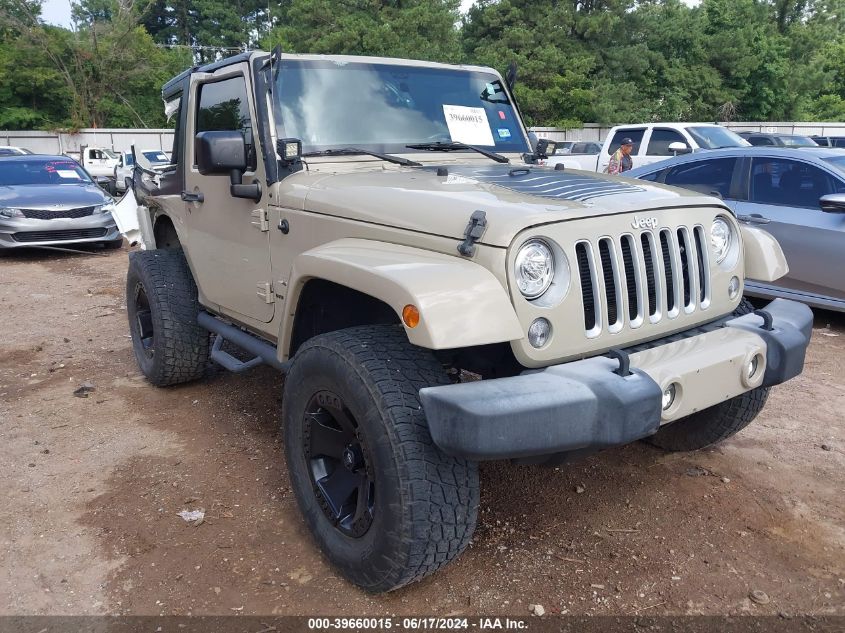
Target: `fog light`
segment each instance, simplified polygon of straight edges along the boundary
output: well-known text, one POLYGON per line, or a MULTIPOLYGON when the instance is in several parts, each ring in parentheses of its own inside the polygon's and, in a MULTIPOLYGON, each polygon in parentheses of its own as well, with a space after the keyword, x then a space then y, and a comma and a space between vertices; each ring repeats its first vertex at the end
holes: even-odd
POLYGON ((738 277, 735 276, 730 279, 728 291, 729 297, 731 299, 737 298, 736 297, 739 292, 740 288, 740 281, 738 277))
POLYGON ((528 330, 528 338, 531 345, 535 348, 541 348, 546 344, 550 336, 551 330, 551 324, 546 318, 538 318, 533 321, 528 330))
POLYGON ((753 378, 756 374, 759 367, 761 358, 759 355, 755 355, 749 362, 747 366, 747 375, 748 379, 753 378))
POLYGON ((662 399, 662 408, 665 412, 667 410, 674 404, 676 396, 676 387, 675 383, 671 383, 663 392, 662 399))

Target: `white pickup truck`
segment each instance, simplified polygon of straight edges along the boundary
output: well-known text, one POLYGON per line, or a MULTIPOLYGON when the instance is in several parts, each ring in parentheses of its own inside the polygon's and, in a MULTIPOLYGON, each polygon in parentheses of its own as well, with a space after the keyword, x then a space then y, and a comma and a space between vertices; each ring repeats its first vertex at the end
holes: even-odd
POLYGON ((606 171, 611 156, 619 147, 623 138, 630 138, 635 145, 631 156, 634 168, 666 159, 675 155, 703 149, 715 149, 725 147, 750 146, 750 144, 735 133, 721 126, 711 123, 650 123, 646 124, 623 125, 612 128, 604 141, 599 154, 568 154, 551 156, 544 161, 547 166, 561 164, 566 168, 602 172, 606 171))
POLYGON ((89 175, 93 178, 102 177, 112 179, 114 176, 114 167, 119 163, 120 154, 108 148, 89 146, 82 146, 79 153, 67 152, 66 154, 79 162, 89 175))

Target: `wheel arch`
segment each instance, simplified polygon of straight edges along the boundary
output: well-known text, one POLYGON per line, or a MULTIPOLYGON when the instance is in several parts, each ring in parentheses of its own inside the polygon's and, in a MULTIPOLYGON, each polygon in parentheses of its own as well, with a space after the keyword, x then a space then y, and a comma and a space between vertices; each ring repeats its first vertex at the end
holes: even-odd
POLYGON ((153 216, 153 235, 155 242, 155 248, 166 249, 181 248, 182 244, 176 225, 170 217, 162 212, 153 216))
POLYGON ((366 297, 365 306, 379 306, 378 315, 384 316, 383 305, 390 309, 392 322, 401 323, 411 344, 434 350, 450 349, 506 342, 521 338, 523 333, 506 291, 492 273, 480 265, 465 259, 411 247, 361 239, 340 239, 301 253, 294 261, 288 284, 290 291, 279 334, 279 356, 284 359, 295 353, 295 344, 303 342, 293 337, 297 317, 306 288, 316 280, 345 288, 356 297, 366 297), (419 325, 411 329, 402 322, 402 310, 408 304, 418 308, 420 315, 419 325))

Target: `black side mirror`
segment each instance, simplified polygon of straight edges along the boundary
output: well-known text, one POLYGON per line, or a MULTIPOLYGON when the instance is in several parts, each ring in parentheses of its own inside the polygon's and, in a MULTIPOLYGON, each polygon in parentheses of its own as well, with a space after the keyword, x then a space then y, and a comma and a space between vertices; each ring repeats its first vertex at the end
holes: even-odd
POLYGON ((556 142, 546 139, 541 139, 537 141, 535 153, 536 158, 545 159, 554 154, 556 150, 556 142))
POLYGON ((94 179, 95 183, 101 188, 111 194, 112 192, 112 179, 106 176, 96 176, 94 179))
POLYGON ((822 210, 823 211, 829 213, 845 213, 845 194, 841 193, 836 194, 831 194, 823 196, 819 199, 819 204, 822 210))
POLYGON ((246 145, 243 135, 236 131, 207 131, 196 134, 195 139, 195 152, 198 169, 202 175, 208 175, 229 173, 230 179, 230 194, 234 197, 250 199, 258 202, 262 196, 260 183, 242 184, 242 177, 247 168, 247 154, 246 145))

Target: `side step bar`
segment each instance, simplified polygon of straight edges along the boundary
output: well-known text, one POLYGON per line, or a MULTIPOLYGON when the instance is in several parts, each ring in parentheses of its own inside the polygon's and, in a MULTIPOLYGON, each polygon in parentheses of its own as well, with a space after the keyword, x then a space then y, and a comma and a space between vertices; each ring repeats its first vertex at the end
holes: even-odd
POLYGON ((232 325, 226 323, 206 312, 200 312, 197 317, 198 324, 217 335, 211 350, 211 358, 230 372, 241 373, 264 363, 285 373, 289 368, 292 361, 280 362, 277 357, 275 347, 268 343, 232 325), (255 356, 251 360, 244 362, 222 350, 222 346, 225 340, 255 356))

